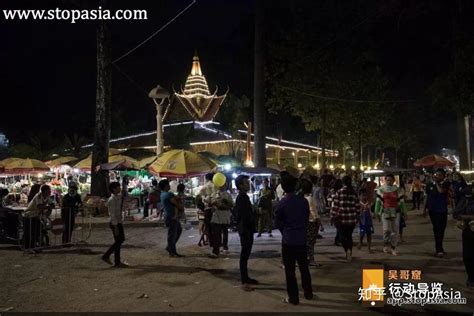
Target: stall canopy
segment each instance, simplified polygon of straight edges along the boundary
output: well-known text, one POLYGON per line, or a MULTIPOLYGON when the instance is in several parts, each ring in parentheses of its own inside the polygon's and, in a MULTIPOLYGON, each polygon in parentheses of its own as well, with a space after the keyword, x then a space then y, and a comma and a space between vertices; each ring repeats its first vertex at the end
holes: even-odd
POLYGON ((155 154, 154 156, 152 156, 139 160, 139 166, 141 169, 145 169, 158 158, 156 156, 155 154))
POLYGON ((208 159, 198 154, 184 150, 170 150, 160 155, 148 168, 151 173, 163 177, 171 177, 182 178, 196 176, 205 174, 213 170, 217 166, 208 159))
POLYGON ((103 170, 113 170, 120 171, 135 170, 139 170, 140 168, 135 164, 128 160, 119 160, 121 161, 117 161, 103 164, 100 165, 100 169, 103 170))
POLYGON ((50 171, 50 167, 43 162, 39 160, 27 158, 28 159, 18 159, 12 160, 4 165, 4 170, 5 168, 5 173, 14 174, 40 173, 50 171))
POLYGON ((441 156, 434 154, 420 158, 414 162, 414 166, 419 168, 426 167, 451 167, 455 166, 455 163, 441 156))
MULTIPOLYGON (((132 165, 134 170, 135 169, 140 169, 138 161, 130 157, 123 155, 112 155, 114 156, 109 156, 109 163, 124 161, 126 161, 132 165)), ((90 155, 84 159, 80 161, 75 165, 74 164, 74 168, 80 169, 84 171, 89 171, 91 170, 92 160, 92 155, 90 155)))
POLYGON ((48 161, 47 161, 44 163, 52 168, 58 167, 62 165, 66 165, 79 159, 73 156, 62 156, 64 157, 59 157, 55 159, 48 161))

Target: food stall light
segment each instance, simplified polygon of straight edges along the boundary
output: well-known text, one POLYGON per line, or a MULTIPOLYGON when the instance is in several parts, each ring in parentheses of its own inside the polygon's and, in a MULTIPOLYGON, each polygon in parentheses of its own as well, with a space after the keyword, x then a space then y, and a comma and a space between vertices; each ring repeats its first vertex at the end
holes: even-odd
POLYGON ((367 170, 370 171, 371 169, 370 165, 369 167, 368 165, 367 170))
POLYGON ((77 168, 75 168, 73 169, 74 173, 79 173, 80 170, 77 168))
POLYGON ((368 170, 364 173, 367 174, 376 174, 385 172, 382 170, 374 169, 372 170, 368 170))
POLYGON ((461 170, 460 173, 463 174, 473 174, 474 172, 474 170, 461 170))
POLYGON ((39 173, 38 176, 38 178, 42 178, 43 176, 43 174, 39 173))
POLYGON ((317 162, 314 166, 315 169, 319 170, 320 168, 320 164, 318 163, 317 162))
POLYGON ((254 165, 253 161, 249 160, 248 159, 245 163, 245 166, 250 167, 254 167, 254 165))
POLYGON ((332 170, 334 170, 334 165, 332 164, 328 167, 332 170))
POLYGON ((344 170, 347 168, 345 167, 347 166, 343 165, 340 167, 344 170))
POLYGON ((237 174, 234 172, 232 175, 232 177, 233 179, 237 178, 237 174))
POLYGON ((352 170, 356 170, 356 168, 353 164, 351 167, 352 170))
POLYGON ((299 162, 297 166, 299 167, 297 168, 302 168, 302 164, 300 163, 299 162))
POLYGON ((224 170, 227 171, 231 170, 232 167, 231 164, 225 164, 224 166, 224 170))
POLYGON ((292 152, 292 156, 295 156, 295 152, 292 152))

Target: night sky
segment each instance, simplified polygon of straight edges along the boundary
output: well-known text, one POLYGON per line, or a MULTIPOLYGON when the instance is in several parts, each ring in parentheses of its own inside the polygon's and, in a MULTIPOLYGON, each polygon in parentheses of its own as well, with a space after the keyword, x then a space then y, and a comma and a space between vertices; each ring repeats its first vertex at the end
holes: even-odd
MULTIPOLYGON (((14 142, 26 141, 28 133, 51 130, 58 135, 74 131, 90 137, 93 133, 95 101, 96 55, 95 23, 91 21, 79 21, 74 24, 64 21, 6 21, 0 18, 0 64, 2 103, 0 119, 0 129, 14 142)), ((133 79, 133 83, 114 68, 113 75, 113 112, 125 119, 128 130, 138 131, 151 130, 155 127, 154 107, 146 92, 157 84, 178 90, 183 85, 190 70, 193 53, 197 49, 203 70, 212 91, 217 84, 222 92, 229 86, 232 94, 252 96, 253 60, 253 0, 198 0, 191 8, 157 36, 116 64, 133 79)), ((392 95, 404 99, 416 99, 417 103, 409 106, 427 107, 429 102, 424 91, 438 71, 446 67, 449 57, 444 39, 449 36, 449 17, 441 1, 433 1, 434 7, 428 15, 413 16, 392 12, 375 18, 371 23, 378 52, 383 58, 383 71, 391 78, 392 95), (428 42, 426 34, 438 33, 440 40, 428 42)), ((114 58, 118 57, 149 36, 192 1, 127 1, 113 0, 111 9, 148 9, 148 20, 136 21, 115 21, 111 24, 114 58)), ((4 1, 0 5, 0 9, 96 8, 95 1, 4 1)), ((433 148, 440 146, 454 147, 457 142, 453 117, 445 116, 423 124, 430 130, 442 129, 432 144, 433 148)))

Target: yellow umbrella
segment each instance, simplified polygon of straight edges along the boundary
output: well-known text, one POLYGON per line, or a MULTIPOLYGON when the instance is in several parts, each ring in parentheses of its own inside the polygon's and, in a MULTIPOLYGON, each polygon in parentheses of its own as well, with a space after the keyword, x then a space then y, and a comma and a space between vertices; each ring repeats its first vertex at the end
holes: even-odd
MULTIPOLYGON (((108 162, 110 163, 112 162, 116 162, 124 160, 130 163, 135 167, 133 168, 139 169, 139 165, 138 161, 130 157, 122 155, 112 155, 114 156, 109 156, 108 162)), ((89 156, 82 160, 77 163, 74 167, 75 168, 87 171, 91 171, 92 159, 92 154, 89 155, 89 156)))
POLYGON ((4 168, 6 173, 30 173, 50 171, 50 167, 48 166, 43 162, 39 160, 26 158, 28 159, 20 159, 12 161, 6 164, 4 168))
POLYGON ((4 167, 8 164, 15 161, 20 161, 24 159, 18 158, 7 158, 5 159, 0 161, 0 167, 4 167))
POLYGON ((192 152, 183 150, 170 150, 160 155, 157 160, 150 165, 147 169, 152 173, 164 177, 187 177, 201 175, 211 171, 216 165, 206 158, 192 152))
POLYGON ((154 162, 157 158, 156 156, 152 156, 150 157, 144 158, 139 161, 139 165, 140 169, 144 169, 149 165, 154 162))
POLYGON ((62 156, 64 157, 59 157, 55 159, 48 161, 45 162, 47 165, 53 168, 54 167, 58 167, 62 165, 65 165, 73 161, 77 160, 77 158, 72 156, 62 156))

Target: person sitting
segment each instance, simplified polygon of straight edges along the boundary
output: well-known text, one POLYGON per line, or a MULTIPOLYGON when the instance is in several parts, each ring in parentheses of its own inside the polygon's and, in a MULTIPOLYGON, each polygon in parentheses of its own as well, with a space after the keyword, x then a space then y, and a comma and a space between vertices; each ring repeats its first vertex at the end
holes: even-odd
POLYGON ((75 221, 75 217, 78 213, 79 209, 82 205, 82 201, 80 196, 77 192, 78 188, 77 184, 73 182, 70 182, 68 192, 62 199, 61 218, 63 222, 63 232, 62 241, 64 245, 71 242, 72 231, 74 230, 75 221))
POLYGON ((24 245, 25 249, 30 249, 38 247, 40 244, 41 225, 40 218, 43 214, 51 209, 51 200, 50 202, 51 188, 47 185, 42 185, 39 192, 32 198, 23 214, 24 236, 24 245))

